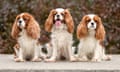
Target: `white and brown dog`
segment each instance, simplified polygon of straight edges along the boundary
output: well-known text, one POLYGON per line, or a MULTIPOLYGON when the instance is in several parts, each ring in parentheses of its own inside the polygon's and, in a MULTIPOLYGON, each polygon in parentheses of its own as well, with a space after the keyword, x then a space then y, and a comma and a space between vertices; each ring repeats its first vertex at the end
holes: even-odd
POLYGON ((17 40, 18 43, 14 46, 15 52, 16 52, 16 56, 15 61, 19 62, 27 60, 27 59, 33 61, 41 61, 41 59, 39 57, 40 53, 39 55, 40 52, 39 47, 40 45, 38 43, 38 38, 40 38, 40 29, 39 25, 32 15, 31 15, 28 13, 22 13, 17 16, 15 21, 13 25, 11 34, 13 38, 17 40))
POLYGON ((65 59, 67 59, 71 61, 74 61, 75 60, 72 49, 72 34, 74 30, 74 25, 72 17, 68 9, 59 8, 55 9, 51 10, 51 11, 45 23, 45 30, 49 32, 51 32, 51 40, 52 48, 48 49, 48 53, 50 51, 52 51, 51 56, 50 58, 45 60, 46 61, 53 62, 60 59, 61 57, 65 57, 65 59), (50 50, 51 49, 53 50, 50 50))
POLYGON ((105 37, 105 30, 101 20, 101 18, 96 15, 92 14, 87 14, 89 15, 85 15, 82 19, 82 20, 78 26, 77 29, 77 37, 80 41, 78 48, 78 53, 79 61, 88 61, 90 58, 93 62, 94 61, 109 60, 110 58, 110 57, 105 55, 105 51, 103 50, 105 50, 102 43, 103 43, 103 41, 105 37))

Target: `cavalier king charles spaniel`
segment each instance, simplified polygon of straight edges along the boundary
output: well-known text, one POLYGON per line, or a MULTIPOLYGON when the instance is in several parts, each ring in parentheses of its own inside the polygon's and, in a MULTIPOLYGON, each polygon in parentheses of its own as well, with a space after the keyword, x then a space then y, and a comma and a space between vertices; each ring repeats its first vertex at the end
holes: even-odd
POLYGON ((49 46, 50 49, 48 49, 48 53, 50 51, 52 51, 51 57, 50 58, 45 60, 46 61, 51 62, 55 62, 57 60, 61 60, 59 59, 64 58, 71 61, 74 61, 75 59, 73 55, 72 46, 72 34, 74 30, 74 23, 71 15, 68 9, 59 8, 55 9, 51 10, 51 11, 45 23, 45 29, 47 32, 51 32, 51 47, 49 46), (51 49, 53 50, 50 50, 51 49))
POLYGON ((16 56, 15 61, 20 62, 27 60, 36 61, 41 61, 40 57, 39 59, 39 54, 40 52, 39 47, 40 45, 38 44, 38 40, 40 37, 40 29, 39 25, 32 15, 31 15, 28 13, 22 13, 17 16, 15 21, 13 25, 11 34, 13 38, 17 40, 18 43, 14 46, 15 51, 16 55, 14 56, 16 56))
POLYGON ((78 26, 77 29, 77 37, 80 41, 79 45, 78 46, 78 58, 79 56, 78 60, 81 61, 87 61, 89 60, 97 62, 103 60, 109 60, 110 58, 110 57, 105 55, 105 51, 103 50, 105 50, 103 46, 103 41, 105 37, 105 30, 101 20, 101 18, 96 15, 92 14, 87 14, 89 15, 85 15, 82 19, 82 20, 78 26))

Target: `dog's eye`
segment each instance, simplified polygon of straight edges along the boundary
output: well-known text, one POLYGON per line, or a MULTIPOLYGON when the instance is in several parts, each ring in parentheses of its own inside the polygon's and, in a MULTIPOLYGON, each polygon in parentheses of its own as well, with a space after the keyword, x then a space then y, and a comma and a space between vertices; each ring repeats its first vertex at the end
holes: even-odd
POLYGON ((19 17, 16 19, 19 20, 21 18, 19 17))
POLYGON ((56 12, 52 14, 54 15, 54 16, 58 13, 56 12))
POLYGON ((25 16, 24 14, 23 18, 25 21, 29 20, 30 17, 29 16, 25 16))
POLYGON ((26 21, 28 19, 26 18, 22 18, 26 21))
POLYGON ((52 14, 55 16, 57 14, 52 14))
POLYGON ((85 21, 89 22, 92 20, 89 19, 85 21))
POLYGON ((62 16, 64 16, 64 13, 61 13, 62 16))
POLYGON ((95 20, 93 20, 97 23, 99 21, 95 20))

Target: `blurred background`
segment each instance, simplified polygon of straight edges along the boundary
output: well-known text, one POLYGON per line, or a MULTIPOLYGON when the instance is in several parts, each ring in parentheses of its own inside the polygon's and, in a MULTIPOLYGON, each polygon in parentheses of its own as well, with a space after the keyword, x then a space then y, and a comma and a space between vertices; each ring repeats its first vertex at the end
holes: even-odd
POLYGON ((99 15, 102 19, 103 23, 105 27, 106 33, 106 37, 104 43, 107 53, 114 54, 120 54, 120 0, 0 0, 0 53, 13 53, 13 48, 12 48, 15 43, 16 42, 12 39, 10 34, 13 22, 14 22, 16 16, 21 13, 24 12, 28 12, 32 14, 39 23, 39 24, 43 31, 44 30, 44 26, 43 28, 46 19, 50 11, 51 10, 55 8, 68 8, 70 11, 73 17, 75 25, 74 39, 74 43, 73 46, 77 46, 79 42, 76 38, 76 28, 79 23, 80 22, 82 17, 87 14, 92 13, 99 15))

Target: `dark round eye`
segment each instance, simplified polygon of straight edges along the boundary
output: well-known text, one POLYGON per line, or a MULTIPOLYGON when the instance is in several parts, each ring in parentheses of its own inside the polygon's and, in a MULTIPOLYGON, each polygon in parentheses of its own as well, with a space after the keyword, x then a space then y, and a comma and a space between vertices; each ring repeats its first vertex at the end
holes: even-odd
POLYGON ((19 17, 16 19, 19 20, 21 18, 19 17))
POLYGON ((28 19, 26 18, 22 18, 26 21, 28 19))
POLYGON ((58 12, 54 12, 53 15, 56 15, 57 13, 58 12))
POLYGON ((57 14, 52 14, 55 16, 57 14))
POLYGON ((64 16, 64 13, 61 13, 62 16, 64 16))
POLYGON ((87 22, 90 22, 92 20, 88 19, 87 22))
POLYGON ((95 20, 96 23, 99 21, 95 20))

